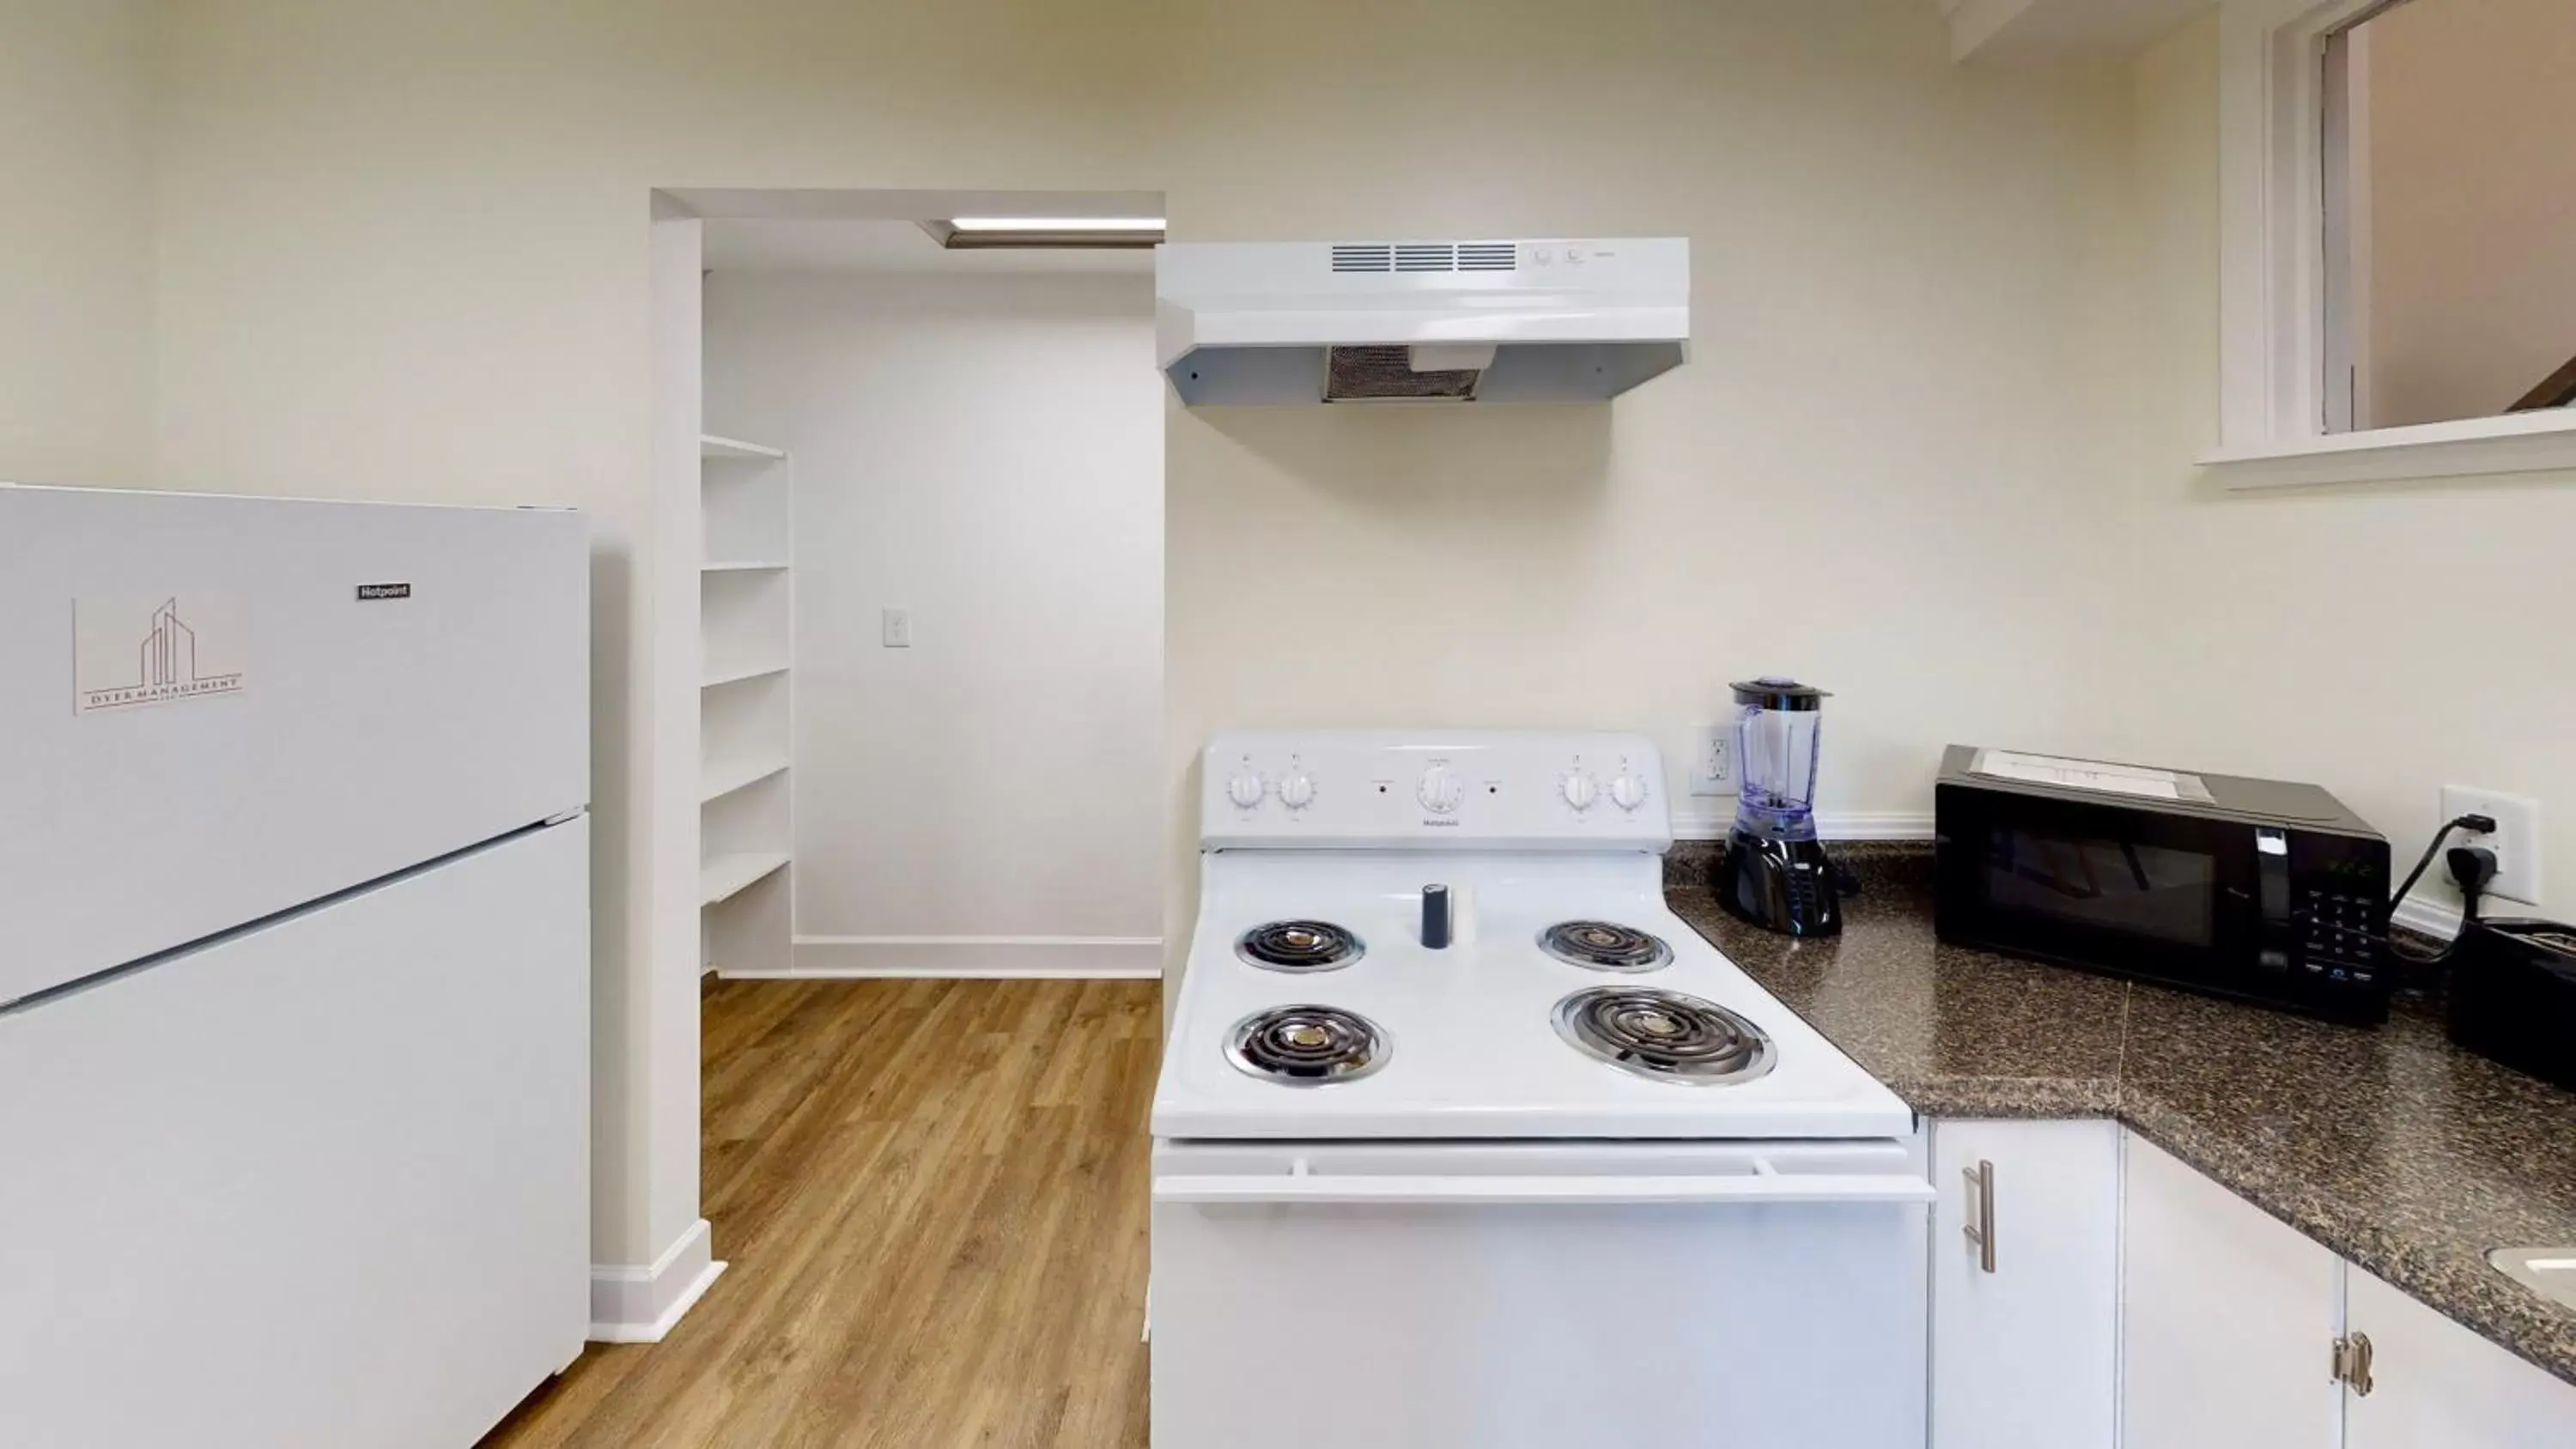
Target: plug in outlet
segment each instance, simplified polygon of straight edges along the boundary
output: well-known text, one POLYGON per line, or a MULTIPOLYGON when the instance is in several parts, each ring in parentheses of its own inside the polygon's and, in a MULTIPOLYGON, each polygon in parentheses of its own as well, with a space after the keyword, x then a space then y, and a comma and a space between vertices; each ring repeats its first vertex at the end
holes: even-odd
POLYGON ((2540 903, 2541 871, 2538 800, 2528 797, 2461 786, 2444 786, 2441 792, 2441 820, 2446 822, 2466 813, 2491 816, 2498 826, 2494 834, 2481 836, 2464 831, 2454 834, 2451 844, 2476 844, 2495 852, 2499 868, 2487 894, 2537 907, 2540 903))
POLYGON ((1727 725, 1703 724, 1693 726, 1693 761, 1690 779, 1690 793, 1695 796, 1729 796, 1737 793, 1734 772, 1733 728, 1727 725))
POLYGON ((908 609, 886 608, 881 613, 881 646, 887 648, 909 648, 912 642, 911 618, 908 609))

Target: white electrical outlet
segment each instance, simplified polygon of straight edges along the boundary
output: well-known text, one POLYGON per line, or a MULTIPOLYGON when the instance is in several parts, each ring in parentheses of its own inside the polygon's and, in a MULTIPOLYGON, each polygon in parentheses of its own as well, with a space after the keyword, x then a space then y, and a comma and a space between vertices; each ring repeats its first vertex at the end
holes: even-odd
POLYGON ((1693 726, 1693 754, 1690 772, 1691 794, 1695 796, 1727 796, 1736 794, 1734 759, 1734 731, 1730 725, 1702 724, 1693 726))
POLYGON ((908 610, 896 608, 885 608, 881 616, 881 636, 882 648, 906 648, 911 646, 912 638, 911 619, 908 610))
MULTIPOLYGON (((2535 906, 2541 904, 2540 805, 2535 798, 2448 784, 2441 791, 2441 821, 2446 822, 2468 813, 2492 816, 2498 828, 2489 836, 2456 831, 2449 844, 2475 844, 2495 852, 2499 868, 2487 894, 2535 906)), ((2439 858, 2427 871, 2428 877, 2444 871, 2439 858)))

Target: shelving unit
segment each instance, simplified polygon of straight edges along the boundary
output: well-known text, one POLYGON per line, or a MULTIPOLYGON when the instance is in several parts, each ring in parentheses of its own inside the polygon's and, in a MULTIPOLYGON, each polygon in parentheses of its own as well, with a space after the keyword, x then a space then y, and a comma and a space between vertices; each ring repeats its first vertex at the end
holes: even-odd
POLYGON ((702 869, 702 906, 718 905, 787 865, 791 858, 787 852, 744 852, 717 856, 708 859, 702 869))
POLYGON ((702 689, 788 672, 790 664, 784 660, 771 661, 756 661, 720 669, 712 669, 702 678, 702 689))
POLYGON ((710 762, 702 773, 701 803, 711 802, 785 772, 790 767, 787 758, 782 755, 771 758, 758 758, 742 761, 710 762))
POLYGON ((782 450, 710 434, 701 434, 701 459, 781 461, 789 456, 782 450))
POLYGON ((700 479, 703 541, 699 583, 702 660, 700 700, 700 819, 702 959, 708 969, 731 973, 767 973, 787 968, 792 941, 792 799, 790 787, 793 635, 791 464, 786 451, 737 439, 702 434, 700 479))

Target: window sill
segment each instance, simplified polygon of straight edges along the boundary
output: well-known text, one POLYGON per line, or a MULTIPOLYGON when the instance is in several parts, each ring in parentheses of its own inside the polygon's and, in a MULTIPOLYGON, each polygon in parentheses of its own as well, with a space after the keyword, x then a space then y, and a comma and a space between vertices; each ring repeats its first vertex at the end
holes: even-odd
POLYGON ((2298 486, 2471 478, 2576 469, 2576 407, 2346 434, 2308 437, 2216 450, 2198 461, 2231 491, 2298 486))

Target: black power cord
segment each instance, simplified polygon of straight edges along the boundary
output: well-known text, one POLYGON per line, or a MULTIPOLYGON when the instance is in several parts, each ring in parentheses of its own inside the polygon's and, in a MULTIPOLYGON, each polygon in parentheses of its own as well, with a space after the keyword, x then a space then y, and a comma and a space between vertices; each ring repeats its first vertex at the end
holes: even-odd
POLYGON ((2453 847, 2446 858, 2447 866, 2464 899, 2461 934, 2430 955, 2418 956, 2399 947, 2393 916, 2453 833, 2462 830, 2493 835, 2498 823, 2490 816, 2473 813, 2456 817, 2442 827, 2389 901, 2384 945, 2394 962, 2428 971, 2447 964, 2472 921, 2476 920, 2481 898, 2497 872, 2498 861, 2492 849, 2471 845, 2453 847))

